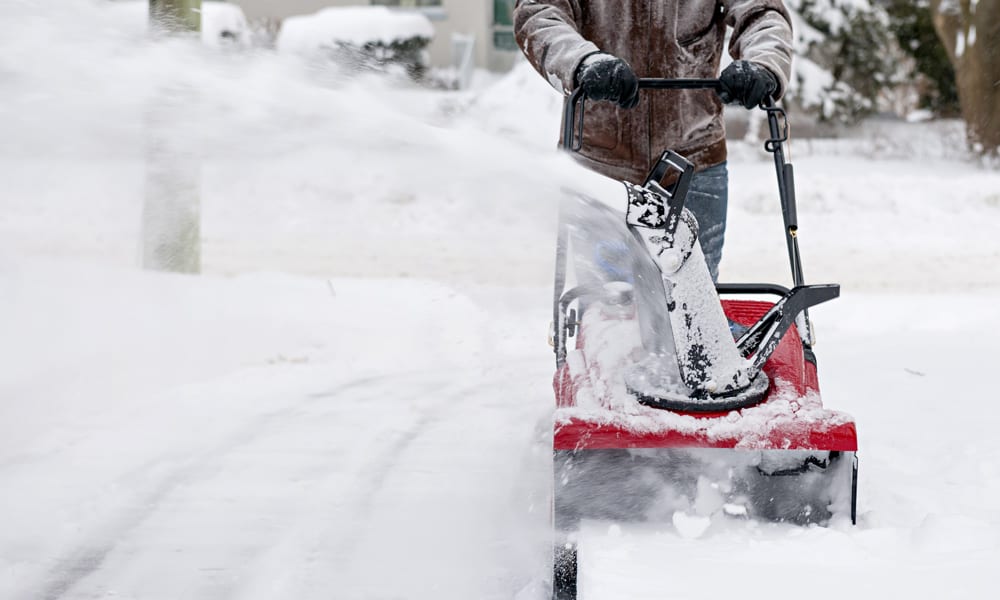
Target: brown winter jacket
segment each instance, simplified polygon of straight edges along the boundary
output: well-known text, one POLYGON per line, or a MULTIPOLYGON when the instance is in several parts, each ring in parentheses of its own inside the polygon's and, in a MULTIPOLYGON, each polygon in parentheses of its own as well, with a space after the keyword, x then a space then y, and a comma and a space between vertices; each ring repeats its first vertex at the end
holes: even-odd
MULTIPOLYGON (((575 86, 575 72, 585 58, 600 51, 625 59, 639 77, 718 78, 726 25, 734 27, 729 50, 734 59, 749 60, 767 67, 779 80, 779 95, 785 91, 790 73, 792 43, 790 17, 781 0, 518 0, 514 10, 515 33, 518 43, 533 66, 560 92, 569 93, 575 86)), ((583 148, 576 158, 593 170, 616 179, 641 182, 663 150, 672 149, 692 160, 699 170, 718 164, 726 159, 725 134, 721 102, 713 91, 644 91, 637 109, 624 110, 609 102, 589 102, 586 109, 583 148)))

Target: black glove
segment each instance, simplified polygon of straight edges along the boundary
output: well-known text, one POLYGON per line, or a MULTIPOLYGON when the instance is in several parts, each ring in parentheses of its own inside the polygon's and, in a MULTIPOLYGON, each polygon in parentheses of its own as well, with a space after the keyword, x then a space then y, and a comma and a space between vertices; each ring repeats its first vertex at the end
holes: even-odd
POLYGON ((593 58, 584 62, 578 69, 576 76, 577 85, 582 88, 588 98, 596 100, 604 100, 617 103, 622 108, 631 109, 638 105, 639 99, 639 79, 625 60, 609 55, 593 58))
POLYGON ((767 98, 772 96, 778 90, 778 83, 776 78, 767 68, 748 61, 740 61, 734 62, 724 69, 720 76, 721 90, 719 94, 724 103, 738 102, 748 109, 756 108, 767 98))

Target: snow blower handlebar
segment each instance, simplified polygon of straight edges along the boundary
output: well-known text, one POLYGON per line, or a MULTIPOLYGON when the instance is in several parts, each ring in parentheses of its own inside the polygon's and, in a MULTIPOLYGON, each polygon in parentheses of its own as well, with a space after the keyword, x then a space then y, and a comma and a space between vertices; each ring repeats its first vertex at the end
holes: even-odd
MULTIPOLYGON (((583 138, 583 125, 586 97, 583 89, 578 87, 567 97, 564 110, 563 137, 562 147, 567 151, 576 152, 582 148, 583 138)), ((717 79, 678 79, 640 78, 639 83, 639 90, 686 90, 707 89, 716 91, 717 93, 721 91, 721 82, 717 79)))

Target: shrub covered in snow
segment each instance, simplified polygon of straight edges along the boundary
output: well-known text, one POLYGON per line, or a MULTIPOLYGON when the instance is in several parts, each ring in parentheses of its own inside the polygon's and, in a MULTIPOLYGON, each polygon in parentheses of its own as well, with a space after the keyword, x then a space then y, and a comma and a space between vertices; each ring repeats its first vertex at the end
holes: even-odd
POLYGON ((202 0, 202 21, 201 36, 204 43, 211 46, 224 46, 228 44, 245 47, 250 45, 250 28, 244 13, 238 5, 221 2, 213 2, 202 0))
POLYGON ((402 65, 413 78, 422 77, 428 65, 426 49, 434 35, 433 26, 423 14, 407 11, 394 11, 382 6, 342 7, 324 9, 313 14, 290 17, 285 20, 278 35, 276 45, 279 52, 300 54, 310 56, 326 56, 339 63, 355 69, 382 69, 394 65, 402 65))
POLYGON ((789 0, 788 5, 793 9, 797 63, 792 84, 792 98, 805 108, 816 110, 823 120, 850 122, 888 106, 887 92, 899 81, 898 62, 904 59, 892 34, 888 15, 882 5, 871 0, 789 0))

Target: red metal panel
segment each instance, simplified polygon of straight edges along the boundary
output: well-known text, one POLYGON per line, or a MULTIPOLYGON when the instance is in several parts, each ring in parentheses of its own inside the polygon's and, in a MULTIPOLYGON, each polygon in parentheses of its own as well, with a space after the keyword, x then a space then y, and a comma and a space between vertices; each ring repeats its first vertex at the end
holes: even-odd
MULTIPOLYGON (((816 411, 808 411, 809 416, 800 418, 797 411, 769 424, 766 431, 734 428, 731 413, 703 413, 689 415, 704 421, 704 425, 682 431, 666 428, 653 431, 632 431, 623 425, 593 422, 574 419, 558 424, 554 431, 554 448, 558 450, 627 448, 721 448, 857 451, 857 436, 855 424, 849 416, 832 411, 824 411, 817 417, 816 411), (724 418, 727 430, 739 432, 727 437, 707 433, 724 418)), ((782 381, 782 393, 787 401, 788 386, 803 397, 809 392, 819 393, 815 366, 806 361, 798 331, 793 328, 786 335, 765 366, 765 372, 772 380, 772 388, 762 404, 777 400, 779 395, 773 384, 782 381)), ((746 326, 754 324, 773 305, 764 301, 724 300, 722 305, 729 319, 746 326)), ((568 367, 564 365, 554 376, 557 406, 561 408, 574 406, 579 383, 572 380, 568 367)), ((585 349, 578 338, 578 348, 585 349)), ((758 420, 753 427, 759 428, 758 420)))
MULTIPOLYGON (((804 366, 805 362, 800 335, 794 325, 785 335, 775 351, 765 365, 764 371, 773 380, 780 379, 793 386, 795 390, 802 394, 806 393, 805 374, 804 366)), ((774 304, 766 302, 742 300, 722 300, 722 306, 728 318, 744 326, 749 327, 758 321, 774 304)))
MULTIPOLYGON (((806 422, 791 420, 782 423, 769 431, 766 436, 757 437, 755 432, 747 432, 747 437, 710 438, 702 431, 691 433, 668 429, 653 431, 631 431, 619 425, 588 422, 574 419, 567 423, 558 424, 555 429, 553 447, 557 450, 632 448, 719 448, 753 450, 771 449, 802 450, 857 451, 857 437, 855 424, 849 421, 830 426, 830 421, 806 422)), ((831 421, 839 421, 845 415, 830 412, 831 421)), ((711 426, 710 420, 717 417, 706 419, 705 431, 711 426)))

